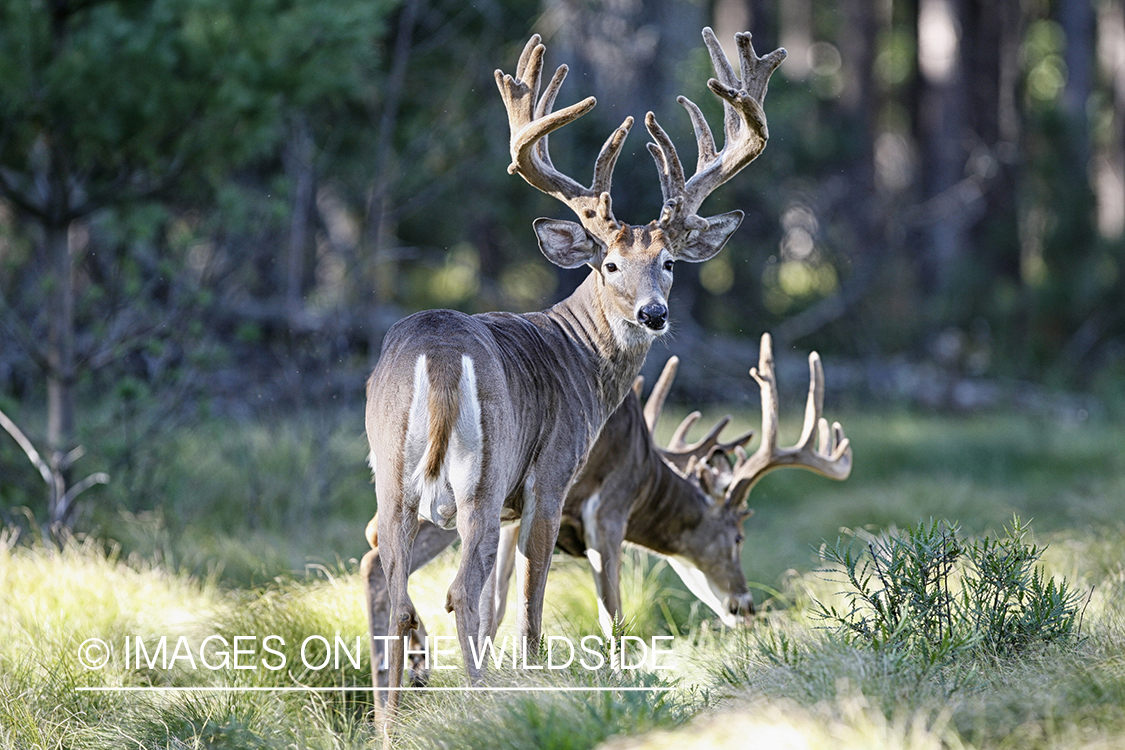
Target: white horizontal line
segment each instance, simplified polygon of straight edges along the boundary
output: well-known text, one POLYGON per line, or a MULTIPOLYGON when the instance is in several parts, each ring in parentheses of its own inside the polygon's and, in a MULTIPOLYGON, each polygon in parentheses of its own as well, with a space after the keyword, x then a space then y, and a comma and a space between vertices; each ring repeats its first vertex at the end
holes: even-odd
MULTIPOLYGON (((375 692, 376 688, 357 686, 321 687, 283 686, 271 687, 200 686, 196 687, 184 686, 126 686, 120 687, 100 686, 74 688, 76 692, 274 692, 296 692, 317 693, 348 692, 375 692)), ((481 692, 674 692, 678 688, 672 687, 531 687, 451 686, 379 688, 380 692, 398 691, 405 692, 451 692, 458 691, 481 692)))

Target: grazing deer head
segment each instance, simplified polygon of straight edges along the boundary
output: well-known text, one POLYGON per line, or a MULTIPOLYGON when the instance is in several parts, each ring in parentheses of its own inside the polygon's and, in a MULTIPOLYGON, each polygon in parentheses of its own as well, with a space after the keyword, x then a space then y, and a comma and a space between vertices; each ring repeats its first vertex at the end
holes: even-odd
MULTIPOLYGON (((674 547, 674 551, 664 552, 670 564, 692 592, 718 614, 725 624, 732 625, 737 617, 755 611, 740 564, 744 522, 753 512, 746 506, 751 489, 767 473, 780 467, 805 468, 839 481, 849 477, 853 451, 838 422, 830 429, 823 418, 824 372, 817 352, 810 353, 810 384, 801 439, 791 448, 778 448, 779 407, 771 339, 768 333, 762 335, 758 368, 749 371, 761 388, 762 424, 760 447, 749 457, 743 448, 753 436, 752 431, 723 444, 718 437, 731 418, 727 415, 700 440, 689 446, 684 437, 701 416, 695 411, 680 423, 662 457, 688 477, 708 504, 701 509, 682 499, 677 505, 679 513, 643 511, 640 505, 633 508, 627 538, 657 551, 674 547)), ((654 431, 677 365, 675 357, 667 363, 644 409, 649 431, 654 431)))
POLYGON ((378 363, 368 383, 366 424, 378 497, 377 534, 390 603, 390 686, 384 725, 388 744, 402 677, 404 641, 419 622, 407 590, 419 517, 462 537, 462 558, 445 607, 456 615, 458 637, 471 681, 480 681, 484 669, 467 656, 493 630, 493 607, 480 605, 492 578, 502 522, 519 521, 517 547, 520 594, 517 628, 533 654, 538 646, 544 588, 567 492, 604 423, 625 396, 653 340, 666 329, 673 261, 701 262, 718 252, 741 220, 740 211, 705 219, 696 214, 705 197, 756 157, 765 146, 768 132, 762 105, 769 76, 785 56, 783 49, 757 58, 747 34, 737 35, 742 79, 731 68, 709 28, 703 32, 719 78, 708 85, 725 102, 725 146, 719 152, 697 106, 681 98, 694 123, 700 156, 695 176, 686 180, 674 147, 651 113, 646 117, 665 201, 659 219, 639 227, 615 219, 609 194, 612 170, 632 121, 628 120, 610 136, 597 160, 589 189, 553 168, 546 136, 591 109, 593 98, 552 113, 567 67, 560 67, 540 97, 540 78, 544 49, 537 35, 525 46, 514 77, 497 71, 496 80, 509 115, 512 172, 571 207, 580 223, 543 219, 534 222, 540 246, 548 260, 567 269, 588 264, 594 270, 571 296, 542 313, 466 315, 451 311, 424 311, 397 322, 386 335, 378 363))

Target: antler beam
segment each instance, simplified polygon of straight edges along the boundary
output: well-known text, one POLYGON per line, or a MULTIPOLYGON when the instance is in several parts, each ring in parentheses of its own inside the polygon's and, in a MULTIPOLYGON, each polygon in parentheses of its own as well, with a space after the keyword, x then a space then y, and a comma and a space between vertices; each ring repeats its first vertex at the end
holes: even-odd
POLYGON ((708 81, 708 88, 724 101, 724 148, 716 152, 714 137, 699 107, 684 96, 678 97, 678 102, 687 110, 695 131, 698 155, 695 175, 686 180, 682 164, 674 146, 651 112, 646 116, 646 127, 655 142, 647 145, 657 165, 664 199, 664 208, 658 223, 665 231, 680 232, 706 229, 709 222, 696 213, 709 194, 752 161, 763 151, 768 140, 768 128, 763 104, 771 75, 788 54, 782 47, 762 57, 756 56, 749 32, 735 34, 741 75, 735 73, 712 30, 708 27, 702 31, 717 77, 708 81))

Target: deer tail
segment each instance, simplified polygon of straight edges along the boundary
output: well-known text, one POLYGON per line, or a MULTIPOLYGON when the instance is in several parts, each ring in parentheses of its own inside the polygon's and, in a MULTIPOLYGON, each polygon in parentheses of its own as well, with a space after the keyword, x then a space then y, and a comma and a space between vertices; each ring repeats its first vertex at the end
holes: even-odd
POLYGON ((423 461, 422 474, 424 479, 432 481, 438 478, 449 447, 450 439, 460 414, 461 395, 459 391, 462 364, 460 356, 451 357, 436 355, 427 358, 427 374, 430 385, 428 402, 429 414, 429 426, 427 448, 423 461))

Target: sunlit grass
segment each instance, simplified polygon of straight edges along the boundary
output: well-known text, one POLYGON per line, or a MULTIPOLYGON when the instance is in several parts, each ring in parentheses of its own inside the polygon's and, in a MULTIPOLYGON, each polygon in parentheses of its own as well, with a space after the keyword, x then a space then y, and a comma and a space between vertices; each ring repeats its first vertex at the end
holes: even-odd
MULTIPOLYGON (((41 544, 0 548, 0 587, 10 605, 0 619, 0 748, 162 746, 238 747, 363 747, 371 742, 376 730, 364 719, 370 707, 364 693, 283 694, 279 693, 110 693, 81 691, 89 687, 175 686, 179 687, 366 686, 370 680, 360 579, 354 570, 311 569, 306 579, 283 578, 251 590, 221 587, 136 560, 126 561, 93 543, 72 541, 60 550, 41 544), (238 636, 252 636, 251 649, 269 635, 288 666, 277 671, 263 669, 260 651, 243 662, 259 665, 255 669, 211 668, 187 662, 182 658, 167 669, 122 664, 125 638, 143 638, 150 648, 160 636, 168 636, 168 654, 181 634, 195 647, 209 635, 222 637, 226 646, 238 636), (298 646, 316 635, 351 646, 359 635, 364 645, 359 670, 345 660, 339 668, 314 669, 305 664, 298 646), (107 666, 86 670, 78 658, 81 643, 95 636, 116 648, 107 666)), ((499 730, 523 737, 516 746, 538 746, 552 737, 584 738, 587 747, 618 731, 636 732, 683 721, 697 710, 694 700, 636 694, 492 694, 455 693, 408 696, 403 725, 411 743, 433 735, 423 729, 451 719, 443 710, 455 705, 455 747, 490 746, 499 730), (470 723, 464 709, 472 705, 487 705, 470 723)), ((576 566, 554 581, 546 631, 577 638, 597 631, 596 615, 585 614, 592 590, 586 571, 576 566)), ((615 676, 608 668, 595 673, 575 668, 541 675, 507 667, 493 671, 490 684, 560 686, 650 684, 654 678, 646 671, 615 676)), ((455 634, 452 618, 440 606, 458 559, 453 551, 414 576, 414 595, 432 634, 455 634)), ((629 558, 624 583, 627 601, 653 593, 651 571, 634 573, 629 558)), ((464 670, 435 673, 435 685, 463 686, 464 670)))
MULTIPOLYGON (((675 670, 666 675, 589 673, 574 669, 533 677, 509 668, 493 671, 488 684, 560 686, 646 684, 678 687, 658 697, 642 693, 433 693, 408 696, 402 726, 405 747, 591 747, 617 734, 614 747, 739 747, 748 732, 798 747, 913 748, 944 747, 1007 747, 1008 737, 1022 736, 1029 747, 1110 747, 1125 734, 1125 602, 1121 562, 1125 557, 1125 534, 1056 535, 1044 560, 1049 570, 1095 590, 1082 627, 1087 637, 1076 650, 1054 649, 969 670, 953 681, 926 679, 878 656, 827 642, 804 603, 831 593, 832 584, 808 572, 785 582, 790 609, 769 613, 750 630, 718 631, 697 620, 679 620, 675 670)), ((105 553, 98 545, 74 543, 64 548, 6 546, 0 554, 0 583, 10 603, 0 620, 0 747, 269 747, 364 747, 378 735, 365 720, 366 702, 342 695, 232 694, 129 695, 78 692, 74 688, 96 685, 172 684, 285 685, 365 684, 366 670, 204 673, 200 670, 83 670, 76 660, 77 645, 90 633, 114 643, 127 634, 278 634, 291 646, 311 634, 352 636, 366 632, 359 578, 353 570, 313 570, 306 579, 283 579, 250 591, 224 588, 105 553)), ((574 636, 597 631, 588 570, 577 564, 562 566, 551 582, 546 631, 574 636)), ((413 590, 431 633, 454 633, 441 604, 458 559, 452 551, 415 576, 413 590)), ((629 555, 625 578, 626 606, 644 609, 661 572, 643 558, 629 555)), ((464 685, 462 670, 437 674, 434 685, 464 685)), ((659 619, 636 619, 635 633, 661 627, 659 619)))
POLYGON ((783 700, 739 702, 700 718, 681 730, 655 732, 643 737, 617 738, 604 745, 604 750, 681 750, 685 748, 713 748, 717 750, 734 750, 749 747, 775 748, 781 750, 838 750, 842 748, 862 748, 866 750, 960 750, 968 747, 950 726, 947 712, 919 711, 889 718, 861 693, 848 693, 835 700, 809 705, 783 700))
MULTIPOLYGON (((760 746, 825 748, 1038 748, 1121 747, 1125 740, 1125 453, 1117 426, 1092 421, 1081 426, 1009 413, 961 419, 916 414, 827 414, 842 421, 855 448, 855 471, 843 484, 798 471, 775 472, 753 493, 743 564, 767 610, 750 629, 725 630, 684 589, 662 561, 630 547, 623 558, 624 633, 673 636, 672 671, 619 673, 571 668, 546 674, 505 667, 489 671, 488 685, 561 687, 648 685, 677 688, 673 693, 430 693, 407 695, 400 736, 402 747, 587 748, 609 741, 611 747, 742 747, 752 735, 760 746), (827 639, 811 603, 836 597, 841 586, 815 573, 817 545, 835 540, 841 527, 883 529, 938 517, 960 522, 967 535, 999 530, 1016 513, 1029 522, 1047 571, 1087 594, 1080 644, 929 674, 827 639)), ((267 428, 226 424, 187 433, 158 510, 132 514, 107 508, 97 517, 98 541, 72 541, 62 548, 7 537, 0 547, 0 748, 361 748, 378 744, 364 693, 90 693, 75 688, 91 686, 365 686, 369 679, 366 648, 361 667, 310 669, 300 664, 300 645, 313 634, 353 645, 368 632, 356 560, 374 501, 355 424, 342 424, 315 456, 304 443, 313 438, 297 423, 267 428), (82 669, 76 650, 90 636, 121 645, 125 637, 199 639, 211 634, 282 637, 286 670, 207 670, 179 662, 168 668, 125 668, 117 661, 98 671, 82 669)), ((548 584, 544 632, 574 638, 601 632, 588 562, 557 555, 548 584)), ((411 593, 431 634, 454 636, 456 626, 443 604, 459 558, 455 547, 411 578, 411 593)), ((460 668, 433 674, 434 686, 464 686, 460 668)), ((514 591, 500 636, 516 634, 514 591)), ((782 427, 782 444, 795 441, 800 426, 789 420, 782 427)), ((730 433, 752 426, 758 415, 742 413, 730 433)))

